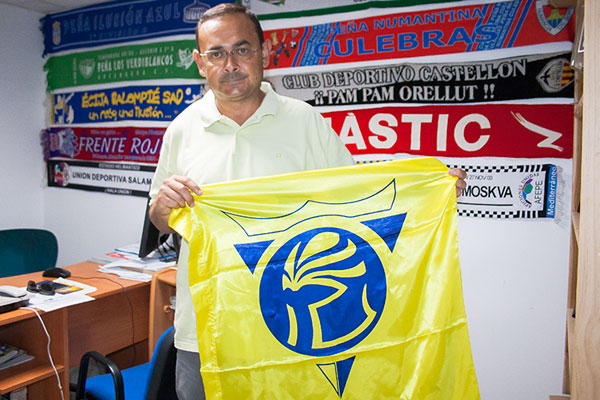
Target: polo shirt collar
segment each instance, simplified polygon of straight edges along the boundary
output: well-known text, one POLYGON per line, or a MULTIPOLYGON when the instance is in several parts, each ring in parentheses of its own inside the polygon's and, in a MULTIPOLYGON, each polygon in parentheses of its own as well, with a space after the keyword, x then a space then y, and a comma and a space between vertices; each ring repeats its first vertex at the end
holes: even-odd
MULTIPOLYGON (((276 115, 279 108, 279 103, 277 100, 277 95, 274 91, 269 83, 263 81, 261 84, 261 90, 267 93, 258 109, 255 112, 246 122, 246 124, 261 120, 265 115, 276 115)), ((226 116, 222 115, 217 108, 213 91, 209 90, 200 100, 202 109, 201 119, 206 128, 207 127, 219 121, 230 120, 226 116)))

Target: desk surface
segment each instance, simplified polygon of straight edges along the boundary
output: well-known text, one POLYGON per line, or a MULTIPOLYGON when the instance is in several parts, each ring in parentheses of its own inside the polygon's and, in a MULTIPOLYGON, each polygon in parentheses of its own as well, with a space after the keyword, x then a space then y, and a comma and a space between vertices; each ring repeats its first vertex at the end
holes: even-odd
MULTIPOLYGON (((71 271, 71 276, 67 279, 75 281, 79 281, 88 285, 96 287, 96 291, 89 294, 93 298, 98 299, 106 297, 122 291, 148 286, 148 282, 144 282, 122 279, 116 275, 104 273, 97 271, 100 264, 85 261, 63 268, 71 271)), ((42 276, 42 272, 35 272, 27 274, 8 277, 0 278, 0 285, 10 285, 20 287, 25 287, 30 279, 36 282, 44 280, 52 280, 55 278, 47 278, 42 276)), ((0 314, 0 325, 6 324, 32 317, 33 311, 22 309, 0 314)))
MULTIPOLYGON (((70 367, 77 366, 81 357, 86 351, 95 350, 103 354, 113 354, 118 365, 125 367, 147 361, 148 357, 147 347, 149 315, 150 283, 121 279, 114 275, 97 271, 99 265, 88 261, 65 267, 72 274, 68 279, 96 287, 96 291, 88 294, 96 300, 69 306, 48 313, 40 312, 52 338, 51 352, 58 367, 65 394, 68 395, 68 372, 70 367)), ((4 394, 19 387, 28 386, 29 398, 40 398, 53 399, 59 398, 54 376, 46 356, 46 338, 33 311, 24 308, 0 314, 0 342, 6 342, 27 350, 37 357, 34 361, 0 371, 0 393, 4 394)), ((42 277, 42 271, 13 277, 0 278, 0 285, 26 286, 29 279, 38 282, 49 278, 42 277)))

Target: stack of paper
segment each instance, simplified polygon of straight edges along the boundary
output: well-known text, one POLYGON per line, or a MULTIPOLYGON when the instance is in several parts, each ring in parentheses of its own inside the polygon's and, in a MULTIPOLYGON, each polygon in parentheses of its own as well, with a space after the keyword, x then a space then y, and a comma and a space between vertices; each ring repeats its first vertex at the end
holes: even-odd
POLYGON ((30 355, 26 351, 10 345, 6 344, 0 344, 0 370, 23 363, 34 359, 34 356, 30 355))
POLYGON ((29 300, 30 305, 39 309, 47 312, 67 306, 95 300, 94 298, 87 295, 97 290, 97 288, 83 283, 61 278, 57 278, 51 282, 52 285, 56 293, 55 295, 32 294, 32 296, 29 300))
MULTIPOLYGON (((176 265, 174 252, 167 254, 163 252, 154 251, 144 258, 137 257, 139 243, 117 248, 114 252, 107 254, 103 260, 110 260, 98 269, 100 271, 115 274, 122 278, 147 282, 151 280, 154 273, 158 271, 176 265)), ((95 259, 99 260, 100 256, 95 259)))
POLYGON ((168 262, 176 260, 177 255, 174 249, 169 246, 164 246, 152 252, 142 259, 138 255, 140 244, 138 243, 128 245, 119 247, 108 253, 91 257, 90 260, 97 263, 104 264, 111 263, 116 261, 133 260, 146 262, 161 261, 168 262))

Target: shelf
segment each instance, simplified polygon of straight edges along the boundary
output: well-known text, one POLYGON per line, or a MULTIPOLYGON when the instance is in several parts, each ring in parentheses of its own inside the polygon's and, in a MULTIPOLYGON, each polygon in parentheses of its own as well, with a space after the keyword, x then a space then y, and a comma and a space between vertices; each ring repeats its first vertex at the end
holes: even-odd
MULTIPOLYGON (((21 321, 24 321, 31 318, 36 315, 31 310, 25 309, 18 309, 0 314, 0 326, 10 324, 21 321)), ((43 311, 39 311, 42 316, 45 314, 43 311)))
POLYGON ((600 228, 600 199, 597 184, 600 178, 600 142, 598 132, 600 124, 599 102, 598 95, 600 91, 600 47, 597 39, 600 35, 600 26, 596 23, 600 17, 600 3, 596 0, 577 0, 577 16, 576 31, 581 32, 584 23, 585 56, 583 60, 583 70, 576 71, 575 90, 572 212, 571 219, 572 231, 569 282, 569 307, 575 308, 576 318, 572 318, 573 309, 568 309, 567 324, 567 338, 564 391, 570 393, 572 398, 580 400, 600 399, 600 321, 597 316, 600 305, 599 291, 600 287, 600 247, 597 239, 600 228))
POLYGON ((574 309, 568 307, 567 312, 567 338, 571 338, 571 340, 567 340, 567 355, 568 357, 566 361, 568 363, 568 367, 569 371, 573 371, 572 359, 571 355, 574 354, 574 344, 572 339, 574 334, 575 318, 573 318, 573 313, 574 309))
MULTIPOLYGON (((21 387, 26 386, 41 381, 50 377, 55 377, 54 371, 47 361, 35 359, 16 366, 5 369, 0 371, 0 394, 5 394, 21 387)), ((56 365, 59 374, 65 370, 64 365, 56 365)))

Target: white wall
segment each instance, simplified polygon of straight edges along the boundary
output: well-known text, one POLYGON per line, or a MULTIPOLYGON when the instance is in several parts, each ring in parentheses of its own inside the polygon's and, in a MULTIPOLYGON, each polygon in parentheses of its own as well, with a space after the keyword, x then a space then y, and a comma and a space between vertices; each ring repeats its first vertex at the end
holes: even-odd
POLYGON ((23 10, 15 7, 0 4, 0 53, 1 57, 0 64, 0 171, 0 229, 20 227, 43 227, 43 203, 44 165, 39 138, 40 129, 44 126, 43 103, 45 98, 42 53, 42 35, 38 27, 40 14, 23 10))
POLYGON ((59 239, 60 247, 58 265, 68 265, 85 260, 94 255, 98 255, 111 251, 117 246, 139 242, 146 203, 146 199, 69 189, 53 188, 46 188, 44 202, 45 226, 56 234, 59 239))
POLYGON ((486 400, 547 400, 551 394, 562 394, 562 385, 566 320, 569 228, 551 219, 533 222, 514 220, 490 220, 483 224, 476 218, 458 217, 460 256, 466 310, 474 362, 482 398, 486 400), (519 237, 508 246, 504 245, 512 237, 519 237))
MULTIPOLYGON (((545 399, 561 390, 562 377, 569 229, 565 222, 544 221, 533 224, 521 221, 488 221, 484 230, 479 220, 459 218, 459 234, 465 298, 474 359, 483 399, 545 399), (515 235, 526 239, 511 247, 499 245, 515 235), (546 247, 544 252, 535 251, 540 247, 546 247)), ((0 122, 1 129, 0 161, 3 173, 0 177, 0 229, 19 226, 44 227, 56 233, 60 244, 58 265, 68 265, 110 250, 116 246, 139 241, 145 206, 145 199, 46 187, 39 132, 44 125, 44 74, 42 70, 42 38, 38 26, 39 14, 0 4, 0 77, 0 122)))
POLYGON ((39 132, 46 124, 44 103, 46 99, 43 65, 43 42, 39 24, 40 14, 12 6, 0 4, 0 77, 0 163, 2 170, 0 177, 0 229, 19 227, 42 227, 54 232, 59 242, 59 252, 58 265, 63 266, 85 260, 94 255, 110 251, 116 246, 133 243, 139 241, 145 208, 145 199, 47 187, 39 132))

